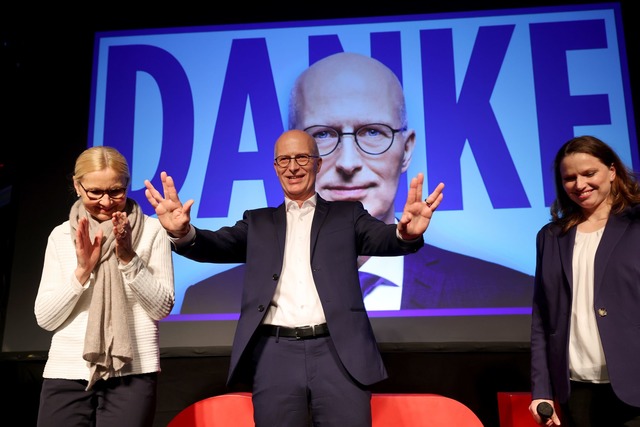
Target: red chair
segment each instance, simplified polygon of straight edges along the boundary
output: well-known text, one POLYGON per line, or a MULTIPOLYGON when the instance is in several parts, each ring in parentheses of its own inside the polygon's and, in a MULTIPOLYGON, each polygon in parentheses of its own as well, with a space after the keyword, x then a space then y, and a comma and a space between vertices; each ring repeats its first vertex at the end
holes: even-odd
MULTIPOLYGON (((373 393, 371 402, 373 423, 371 427, 416 427, 420 426, 437 427, 484 427, 476 415, 465 405, 453 399, 435 394, 395 394, 373 393)), ((253 410, 250 393, 240 392, 220 395, 204 399, 189 406, 176 415, 167 427, 254 427, 253 416, 253 410)))
POLYGON ((497 392, 499 415, 499 423, 500 427, 540 427, 534 420, 528 409, 531 402, 531 392, 497 392))
POLYGON ((400 393, 396 394, 374 393, 371 399, 373 427, 417 427, 421 426, 430 427, 483 427, 482 423, 472 410, 459 401, 437 394, 410 394, 400 393))
POLYGON ((251 393, 245 392, 239 392, 235 393, 229 393, 211 397, 198 401, 184 409, 171 420, 167 427, 254 427, 251 393))

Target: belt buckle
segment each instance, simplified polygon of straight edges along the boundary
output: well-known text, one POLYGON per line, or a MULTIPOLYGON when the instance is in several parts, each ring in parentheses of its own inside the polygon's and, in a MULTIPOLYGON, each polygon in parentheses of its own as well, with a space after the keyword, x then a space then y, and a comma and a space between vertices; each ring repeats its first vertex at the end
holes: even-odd
POLYGON ((315 336, 315 326, 304 326, 302 327, 298 327, 294 328, 296 341, 301 339, 306 337, 305 336, 302 332, 311 329, 312 331, 312 336, 315 336))

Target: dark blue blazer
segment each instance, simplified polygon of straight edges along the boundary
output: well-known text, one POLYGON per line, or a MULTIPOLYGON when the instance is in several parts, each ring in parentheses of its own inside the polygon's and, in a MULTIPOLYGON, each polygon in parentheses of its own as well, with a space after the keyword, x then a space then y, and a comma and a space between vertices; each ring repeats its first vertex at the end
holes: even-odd
MULTIPOLYGON (((422 238, 412 242, 403 242, 396 237, 396 225, 389 225, 369 215, 360 202, 328 202, 318 196, 311 232, 311 269, 334 345, 344 367, 356 381, 364 385, 369 385, 384 379, 387 375, 362 298, 357 267, 357 256, 362 255, 394 256, 413 253, 425 244, 422 238)), ((286 225, 286 212, 284 204, 276 208, 266 208, 246 211, 242 219, 232 226, 213 231, 196 229, 195 243, 177 252, 195 261, 222 263, 246 263, 240 315, 233 342, 228 383, 246 380, 247 367, 243 365, 243 356, 251 353, 251 341, 267 310, 275 291, 283 263, 286 225)))
MULTIPOLYGON (((594 273, 594 310, 613 390, 620 399, 633 406, 640 407, 640 209, 636 206, 619 215, 612 215, 608 221, 595 256, 594 273)), ((531 336, 532 398, 554 398, 561 403, 566 403, 570 390, 568 353, 572 299, 572 260, 576 231, 576 226, 563 235, 555 224, 546 224, 537 235, 537 254, 531 336)))
MULTIPOLYGON (((518 271, 498 264, 431 246, 426 245, 417 252, 404 257, 404 279, 401 309, 458 308, 531 307, 533 292, 533 276, 518 271)), ((239 313, 242 287, 245 271, 245 264, 238 266, 217 274, 188 287, 185 293, 181 308, 181 314, 206 313, 239 313)))

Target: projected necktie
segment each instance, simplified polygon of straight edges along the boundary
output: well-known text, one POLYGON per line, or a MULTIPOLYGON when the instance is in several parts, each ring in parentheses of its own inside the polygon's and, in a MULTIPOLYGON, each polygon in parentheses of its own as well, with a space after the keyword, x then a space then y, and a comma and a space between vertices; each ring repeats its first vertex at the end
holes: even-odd
POLYGON ((373 291, 377 286, 384 283, 384 279, 377 275, 365 272, 359 272, 361 291, 362 289, 363 298, 373 291))

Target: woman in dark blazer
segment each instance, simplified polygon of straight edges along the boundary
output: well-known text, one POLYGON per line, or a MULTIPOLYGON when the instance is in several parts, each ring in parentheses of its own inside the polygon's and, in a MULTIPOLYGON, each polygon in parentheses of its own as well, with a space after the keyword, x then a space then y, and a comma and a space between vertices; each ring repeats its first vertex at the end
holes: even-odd
POLYGON ((557 154, 554 163, 556 199, 551 208, 552 221, 543 227, 537 235, 537 251, 531 336, 531 371, 532 401, 529 408, 536 422, 549 426, 561 424, 568 427, 597 426, 640 426, 640 190, 634 175, 607 144, 592 136, 581 136, 572 139, 563 145, 557 154), (544 402, 559 405, 559 411, 547 420, 541 418, 535 410, 544 402))

